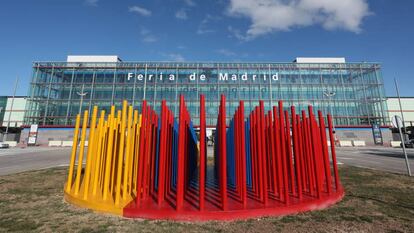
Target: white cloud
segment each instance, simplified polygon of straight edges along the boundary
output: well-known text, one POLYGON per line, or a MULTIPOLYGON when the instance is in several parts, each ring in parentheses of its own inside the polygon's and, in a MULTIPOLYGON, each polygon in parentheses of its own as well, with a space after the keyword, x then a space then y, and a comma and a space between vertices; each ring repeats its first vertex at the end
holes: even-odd
POLYGON ((138 6, 131 6, 133 7, 129 7, 129 12, 137 13, 138 14, 142 16, 151 16, 152 14, 153 13, 149 10, 145 8, 138 6))
POLYGON ((220 50, 216 50, 216 52, 222 55, 227 56, 234 56, 238 55, 234 52, 230 50, 226 49, 218 49, 220 50))
POLYGON ((175 13, 175 17, 179 19, 186 20, 188 18, 187 11, 186 13, 185 9, 181 9, 179 10, 175 13))
POLYGON ((142 41, 148 43, 152 43, 158 41, 158 38, 153 35, 146 35, 148 36, 144 36, 142 39, 142 41))
POLYGON ((151 31, 145 28, 141 28, 140 35, 141 35, 141 39, 143 42, 150 43, 158 41, 158 38, 157 37, 153 35, 151 31))
POLYGON ((182 62, 186 60, 185 59, 181 54, 177 53, 170 53, 168 54, 162 54, 163 56, 172 61, 182 62))
POLYGON ((196 3, 192 0, 184 0, 185 4, 189 6, 196 6, 196 3))
POLYGON ((98 4, 98 1, 100 0, 86 0, 84 1, 86 5, 95 6, 99 5, 98 4))
POLYGON ((201 35, 202 34, 212 33, 216 31, 208 27, 209 24, 213 22, 215 22, 221 20, 221 17, 217 16, 212 16, 214 15, 207 14, 204 19, 203 19, 199 25, 197 30, 197 34, 201 35))
POLYGON ((280 31, 288 31, 296 27, 302 27, 314 25, 320 25, 327 30, 342 29, 357 33, 361 32, 361 24, 363 19, 367 16, 371 14, 368 5, 367 0, 230 0, 230 4, 228 12, 231 16, 247 17, 251 20, 251 24, 246 33, 246 38, 252 38, 269 33, 280 31))
POLYGON ((234 37, 239 40, 247 40, 247 37, 244 35, 242 33, 239 29, 236 29, 231 26, 228 26, 228 29, 230 33, 230 37, 234 37))

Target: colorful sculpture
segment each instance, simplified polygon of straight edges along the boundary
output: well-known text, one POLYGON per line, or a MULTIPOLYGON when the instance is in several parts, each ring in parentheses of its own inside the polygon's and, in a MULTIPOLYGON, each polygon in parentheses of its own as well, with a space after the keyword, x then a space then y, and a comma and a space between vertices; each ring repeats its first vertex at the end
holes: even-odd
POLYGON ((271 111, 265 112, 263 100, 246 118, 243 101, 241 101, 230 123, 226 125, 226 104, 225 97, 221 96, 215 136, 213 164, 208 165, 206 140, 205 103, 204 96, 200 96, 200 121, 198 138, 183 97, 181 95, 178 120, 168 108, 165 100, 162 101, 160 116, 143 100, 141 115, 124 101, 121 110, 116 111, 113 105, 108 116, 102 110, 98 118, 98 107, 94 106, 90 123, 88 118, 89 113, 85 110, 81 126, 81 117, 77 116, 68 176, 64 191, 66 200, 73 204, 99 211, 112 213, 133 218, 187 220, 192 221, 245 219, 255 217, 283 215, 324 208, 340 200, 344 196, 344 191, 339 181, 332 128, 331 115, 327 116, 328 128, 321 112, 315 117, 311 105, 307 113, 296 114, 294 105, 290 109, 290 113, 284 110, 282 100, 271 111), (330 149, 329 153, 327 130, 329 135, 330 149), (86 139, 89 144, 85 150, 86 139))

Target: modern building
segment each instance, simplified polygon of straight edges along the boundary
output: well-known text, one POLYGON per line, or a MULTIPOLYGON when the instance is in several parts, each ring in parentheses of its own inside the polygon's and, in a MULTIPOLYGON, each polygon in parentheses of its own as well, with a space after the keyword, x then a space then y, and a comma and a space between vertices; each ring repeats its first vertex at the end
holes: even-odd
MULTIPOLYGON (((390 119, 394 117, 396 115, 401 117, 404 121, 405 130, 407 134, 406 136, 406 140, 409 139, 414 139, 414 97, 400 97, 401 107, 403 111, 403 114, 401 114, 400 106, 398 97, 388 97, 387 99, 388 111, 390 118, 390 119)), ((393 135, 393 139, 400 142, 400 138, 399 131, 395 128, 392 129, 393 135)))
MULTIPOLYGON (((404 121, 406 127, 411 126, 409 127, 414 127, 414 97, 402 97, 400 98, 401 102, 401 108, 403 109, 403 113, 404 121)), ((400 108, 398 97, 389 97, 387 98, 388 112, 389 116, 392 117, 395 115, 397 115, 401 117, 401 113, 400 108)))
POLYGON ((37 124, 41 127, 55 127, 62 128, 74 126, 76 116, 80 111, 90 110, 95 104, 107 112, 112 104, 120 107, 122 100, 126 99, 139 109, 144 99, 158 112, 161 100, 166 99, 169 107, 178 115, 179 94, 184 95, 195 125, 198 125, 199 97, 202 93, 206 96, 207 126, 215 128, 220 94, 227 96, 227 109, 229 120, 240 100, 245 100, 246 112, 251 110, 260 100, 264 100, 266 109, 270 109, 279 100, 283 100, 286 106, 294 105, 298 111, 306 110, 308 105, 313 105, 315 111, 322 110, 324 114, 331 113, 337 129, 367 128, 369 132, 373 123, 385 128, 389 125, 389 119, 380 63, 360 63, 346 62, 344 58, 298 58, 292 62, 277 62, 267 63, 245 62, 140 62, 123 61, 116 56, 68 56, 67 61, 34 62, 31 85, 24 123, 28 125, 37 124))
POLYGON ((14 97, 10 96, 0 96, 0 142, 3 138, 3 134, 8 126, 8 133, 7 140, 14 140, 18 141, 20 136, 21 127, 23 124, 26 106, 27 97, 23 96, 16 96, 14 97))
POLYGON ((0 114, 0 115, 2 122, 1 126, 5 127, 9 126, 10 127, 19 127, 23 125, 24 118, 27 99, 27 97, 23 96, 17 96, 13 98, 12 96, 8 96, 4 97, 0 97, 0 105, 2 104, 2 100, 6 99, 6 103, 5 107, 1 106, 0 107, 1 108, 3 108, 0 114))

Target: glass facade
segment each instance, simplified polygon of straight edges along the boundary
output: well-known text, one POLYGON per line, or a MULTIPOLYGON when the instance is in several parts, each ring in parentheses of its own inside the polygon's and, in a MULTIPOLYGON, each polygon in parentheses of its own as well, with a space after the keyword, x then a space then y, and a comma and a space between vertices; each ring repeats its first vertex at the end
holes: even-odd
POLYGON ((6 96, 0 96, 0 126, 2 126, 3 125, 4 117, 6 109, 8 97, 6 96))
POLYGON ((310 63, 241 63, 155 62, 70 63, 66 62, 34 62, 33 67, 33 74, 25 118, 25 125, 33 124, 63 126, 74 125, 75 118, 80 109, 89 111, 95 105, 107 111, 113 103, 120 108, 123 99, 127 100, 140 110, 141 103, 144 98, 158 112, 162 99, 166 99, 170 109, 178 115, 178 101, 180 93, 184 95, 195 125, 198 125, 199 107, 199 95, 204 94, 206 98, 207 125, 215 127, 220 95, 224 94, 227 98, 227 117, 231 116, 238 105, 239 100, 245 100, 246 113, 258 104, 258 100, 264 100, 267 111, 280 100, 284 101, 286 106, 295 105, 298 111, 305 110, 309 104, 314 106, 315 111, 322 110, 324 114, 331 112, 337 126, 363 126, 373 124, 387 125, 388 119, 386 102, 380 64, 374 63, 324 63, 320 64, 310 63))

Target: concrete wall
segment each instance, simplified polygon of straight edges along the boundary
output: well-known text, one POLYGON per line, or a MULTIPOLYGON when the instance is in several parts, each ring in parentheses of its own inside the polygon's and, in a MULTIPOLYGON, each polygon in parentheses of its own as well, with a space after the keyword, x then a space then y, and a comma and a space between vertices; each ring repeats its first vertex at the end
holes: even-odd
MULTIPOLYGON (((375 145, 372 130, 371 128, 337 128, 336 131, 336 136, 338 140, 350 141, 355 140, 360 140, 365 141, 367 146, 371 146, 375 145)), ((392 134, 391 130, 386 128, 382 128, 381 131, 383 139, 384 145, 384 146, 388 146, 390 145, 390 141, 393 140, 392 134)))
POLYGON ((0 140, 3 139, 4 139, 4 141, 14 141, 19 142, 19 141, 21 137, 20 133, 8 133, 6 137, 7 138, 3 138, 4 136, 4 134, 2 133, 0 133, 0 140))
MULTIPOLYGON (((64 141, 72 141, 73 139, 73 135, 74 129, 72 128, 39 128, 38 133, 37 141, 36 144, 39 145, 43 146, 48 145, 49 140, 50 141, 57 141, 55 140, 64 141)), ((31 130, 29 128, 25 128, 21 133, 20 142, 27 144, 29 130, 31 130)))

